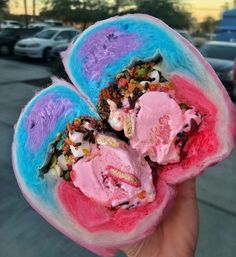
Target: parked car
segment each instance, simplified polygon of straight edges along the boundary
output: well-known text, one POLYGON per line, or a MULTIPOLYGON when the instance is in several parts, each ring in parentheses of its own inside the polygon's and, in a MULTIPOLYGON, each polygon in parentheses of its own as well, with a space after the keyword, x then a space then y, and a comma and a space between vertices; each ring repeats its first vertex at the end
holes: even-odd
POLYGON ((61 52, 66 51, 66 49, 67 49, 69 45, 74 43, 78 37, 80 33, 80 30, 77 35, 73 38, 72 37, 71 41, 65 43, 59 44, 53 47, 51 53, 52 57, 55 58, 60 57, 61 52))
POLYGON ((195 47, 199 48, 200 47, 207 42, 211 40, 215 40, 213 38, 211 39, 210 33, 208 34, 203 32, 197 31, 193 33, 192 36, 194 40, 195 46, 195 47))
POLYGON ((38 28, 31 29, 23 28, 16 29, 10 28, 12 29, 5 29, 0 31, 0 55, 6 56, 14 52, 13 51, 14 46, 18 40, 29 37, 35 34, 41 30, 38 28))
POLYGON ((56 45, 69 42, 79 31, 73 28, 67 28, 63 27, 65 28, 54 28, 46 29, 38 33, 33 37, 25 39, 18 41, 14 48, 14 51, 16 55, 20 56, 24 56, 32 58, 44 58, 46 61, 50 61, 51 57, 51 49, 56 45))
POLYGON ((19 28, 23 27, 23 24, 15 20, 3 20, 1 21, 0 22, 0 27, 1 29, 12 28, 19 28))
POLYGON ((233 74, 233 81, 236 87, 236 57, 234 61, 233 74))
POLYGON ((236 43, 219 41, 209 41, 209 42, 205 44, 199 49, 200 51, 213 68, 227 90, 231 98, 234 99, 234 88, 235 86, 233 80, 234 61, 236 56, 236 43))
POLYGON ((194 45, 195 45, 194 39, 192 38, 188 31, 185 30, 175 29, 178 33, 186 39, 191 43, 194 45))
POLYGON ((67 81, 71 83, 71 82, 64 68, 64 66, 62 62, 61 53, 61 52, 66 51, 69 45, 74 43, 78 37, 79 35, 78 33, 70 42, 62 44, 60 44, 54 47, 51 52, 52 61, 51 64, 51 71, 54 75, 67 81))
POLYGON ((41 22, 33 22, 35 23, 31 23, 27 26, 30 28, 43 28, 41 29, 46 28, 50 27, 49 26, 48 24, 41 22))
MULTIPOLYGON (((233 72, 233 76, 234 90, 233 94, 236 95, 236 59, 235 57, 234 63, 233 72)), ((234 99, 235 101, 235 98, 234 99)))
POLYGON ((62 27, 63 26, 63 22, 58 20, 48 19, 50 20, 46 20, 43 22, 49 26, 56 27, 62 27))
POLYGON ((28 28, 29 27, 33 27, 31 28, 38 27, 42 28, 57 27, 63 27, 63 22, 56 20, 46 20, 42 22, 36 22, 29 24, 28 28))

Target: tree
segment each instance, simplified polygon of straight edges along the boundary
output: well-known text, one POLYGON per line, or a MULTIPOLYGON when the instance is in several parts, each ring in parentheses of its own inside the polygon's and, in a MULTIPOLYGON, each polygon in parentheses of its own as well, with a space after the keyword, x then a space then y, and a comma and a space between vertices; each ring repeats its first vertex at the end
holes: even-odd
POLYGON ((149 14, 153 16, 161 19, 165 22, 170 26, 174 28, 179 28, 177 29, 184 28, 188 29, 191 25, 192 19, 191 14, 186 11, 180 1, 176 0, 148 0, 150 1, 142 0, 135 0, 136 8, 135 12, 139 12, 149 14))
POLYGON ((0 10, 2 11, 7 7, 8 1, 9 0, 0 0, 0 10))
POLYGON ((136 7, 135 2, 134 0, 114 0, 113 3, 113 4, 110 8, 110 12, 112 16, 119 14, 126 13, 126 12, 130 12, 130 10, 135 10, 136 7))
POLYGON ((44 9, 41 14, 45 17, 49 17, 58 19, 62 20, 66 22, 83 22, 83 30, 89 22, 94 22, 108 17, 109 10, 107 2, 104 0, 48 0, 44 9))
POLYGON ((7 12, 8 0, 0 0, 0 18, 7 12))
POLYGON ((202 31, 203 32, 208 33, 212 33, 214 32, 216 28, 217 22, 213 17, 209 16, 205 18, 203 22, 201 22, 200 27, 202 31))
POLYGON ((229 2, 225 2, 222 6, 223 7, 221 7, 223 11, 229 10, 230 9, 229 2))
POLYGON ((180 2, 180 0, 116 0, 112 1, 108 0, 46 0, 46 7, 42 13, 43 16, 48 17, 60 19, 69 22, 82 22, 84 29, 88 23, 103 19, 112 16, 119 14, 130 13, 137 13, 137 12, 149 14, 159 18, 166 22, 169 25, 175 28, 188 28, 191 26, 192 18, 190 14, 186 12, 183 6, 180 2))

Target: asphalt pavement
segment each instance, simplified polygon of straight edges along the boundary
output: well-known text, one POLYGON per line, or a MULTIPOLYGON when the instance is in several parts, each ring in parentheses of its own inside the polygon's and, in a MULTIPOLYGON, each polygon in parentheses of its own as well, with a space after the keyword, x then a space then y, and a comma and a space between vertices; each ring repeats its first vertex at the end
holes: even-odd
MULTIPOLYGON (((23 197, 18 187, 12 170, 11 155, 10 151, 13 135, 13 127, 19 115, 21 110, 24 106, 34 94, 49 84, 51 74, 48 66, 31 62, 29 63, 16 60, 0 59, 0 141, 1 145, 0 164, 0 246, 0 257, 60 257, 64 256, 77 257, 95 257, 95 255, 71 241, 51 226, 39 215, 32 209, 23 197)), ((236 254, 236 151, 234 151, 228 159, 217 165, 208 169, 204 174, 197 179, 197 191, 200 214, 200 231, 196 257, 234 257, 236 254)), ((118 253, 117 257, 125 256, 121 253, 118 253)))

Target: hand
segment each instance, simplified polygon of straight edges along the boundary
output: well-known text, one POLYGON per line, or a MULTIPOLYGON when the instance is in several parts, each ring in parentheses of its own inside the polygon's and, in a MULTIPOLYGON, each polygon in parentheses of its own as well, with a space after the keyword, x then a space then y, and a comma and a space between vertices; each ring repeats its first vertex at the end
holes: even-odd
POLYGON ((143 240, 137 243, 128 246, 122 249, 128 257, 193 257, 195 252, 198 237, 199 217, 196 196, 196 192, 195 179, 192 179, 181 184, 177 186, 177 196, 169 213, 164 219, 157 227, 153 234, 152 234, 143 240))

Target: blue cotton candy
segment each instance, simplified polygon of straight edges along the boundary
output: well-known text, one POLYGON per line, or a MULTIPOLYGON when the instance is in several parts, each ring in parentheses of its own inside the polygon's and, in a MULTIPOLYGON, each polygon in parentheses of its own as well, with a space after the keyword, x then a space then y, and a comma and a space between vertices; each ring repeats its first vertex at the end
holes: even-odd
POLYGON ((205 71, 200 69, 199 60, 192 58, 191 50, 187 47, 185 42, 169 30, 161 22, 158 26, 150 19, 142 19, 138 16, 127 15, 118 19, 112 19, 103 21, 90 28, 82 34, 64 56, 64 62, 71 79, 90 100, 95 107, 98 100, 98 95, 101 89, 108 86, 108 82, 114 81, 116 74, 126 67, 139 60, 146 61, 151 60, 159 55, 163 57, 162 71, 167 76, 174 72, 177 73, 185 74, 195 80, 201 82, 202 78, 201 74, 205 71), (193 70, 192 67, 199 67, 193 70))
POLYGON ((56 135, 64 130, 68 122, 72 122, 74 118, 83 115, 89 115, 98 118, 98 115, 93 111, 90 108, 74 89, 63 84, 63 81, 62 84, 55 84, 42 91, 33 98, 25 108, 20 117, 16 127, 14 142, 13 155, 15 164, 18 168, 19 175, 23 181, 25 187, 29 189, 31 193, 38 197, 44 202, 56 205, 53 192, 56 181, 52 180, 49 181, 41 178, 39 175, 39 170, 45 162, 48 152, 49 154, 50 145, 55 139, 56 135))

